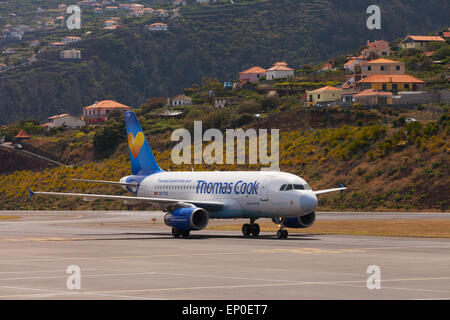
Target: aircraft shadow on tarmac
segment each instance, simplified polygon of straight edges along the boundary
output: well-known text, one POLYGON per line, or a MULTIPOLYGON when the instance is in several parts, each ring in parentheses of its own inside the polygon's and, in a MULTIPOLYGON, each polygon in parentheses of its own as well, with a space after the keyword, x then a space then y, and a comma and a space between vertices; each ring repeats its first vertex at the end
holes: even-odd
MULTIPOLYGON (((173 239, 172 235, 168 233, 158 232, 146 232, 144 233, 123 233, 97 234, 78 234, 78 236, 86 236, 99 237, 95 239, 91 238, 81 239, 76 239, 76 241, 89 241, 96 240, 100 241, 115 240, 144 240, 173 239)), ((206 234, 191 234, 189 239, 180 238, 180 240, 195 240, 218 239, 236 239, 259 240, 271 240, 282 241, 277 239, 276 235, 266 234, 268 235, 260 235, 256 237, 246 237, 242 235, 206 234)), ((284 241, 293 241, 298 240, 305 241, 315 241, 320 239, 316 238, 320 234, 290 234, 288 238, 282 240, 284 241)))

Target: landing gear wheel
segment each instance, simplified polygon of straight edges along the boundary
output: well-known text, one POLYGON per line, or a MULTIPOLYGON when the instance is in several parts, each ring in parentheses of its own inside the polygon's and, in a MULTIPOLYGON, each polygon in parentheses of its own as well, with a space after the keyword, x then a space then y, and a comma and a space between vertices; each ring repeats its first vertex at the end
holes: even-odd
POLYGON ((184 238, 189 238, 190 234, 190 230, 184 230, 182 231, 181 232, 181 237, 184 238))
POLYGON ((277 238, 280 239, 286 239, 288 236, 288 231, 286 230, 278 230, 277 233, 277 238))
POLYGON ((250 236, 252 229, 250 224, 244 224, 242 227, 242 232, 245 237, 246 237, 250 236))
POLYGON ((259 224, 255 224, 257 223, 251 225, 251 233, 254 237, 258 236, 260 232, 260 228, 259 224))
POLYGON ((181 234, 180 232, 181 231, 175 228, 172 228, 172 234, 174 238, 179 238, 181 234))

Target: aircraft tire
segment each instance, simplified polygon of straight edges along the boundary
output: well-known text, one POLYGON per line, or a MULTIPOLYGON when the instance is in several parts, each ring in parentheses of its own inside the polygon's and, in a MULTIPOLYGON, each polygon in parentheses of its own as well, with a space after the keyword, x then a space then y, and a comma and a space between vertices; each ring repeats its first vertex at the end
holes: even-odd
POLYGON ((256 223, 251 225, 251 234, 255 237, 259 235, 260 233, 260 228, 259 224, 256 223))
POLYGON ((178 238, 182 235, 181 234, 180 230, 176 229, 177 228, 172 228, 172 234, 174 238, 178 238))
POLYGON ((250 236, 252 229, 250 224, 244 224, 242 227, 242 232, 245 237, 246 237, 250 236))
POLYGON ((190 234, 190 230, 184 230, 182 231, 181 232, 181 237, 184 238, 189 238, 190 234))

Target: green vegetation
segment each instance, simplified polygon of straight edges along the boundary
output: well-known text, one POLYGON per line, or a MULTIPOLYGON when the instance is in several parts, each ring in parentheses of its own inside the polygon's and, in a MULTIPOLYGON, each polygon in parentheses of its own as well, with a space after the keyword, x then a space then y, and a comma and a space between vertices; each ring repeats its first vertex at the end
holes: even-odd
MULTIPOLYGON (((448 20, 449 4, 436 0, 400 1, 394 2, 386 0, 378 2, 383 8, 383 28, 379 31, 368 31, 365 25, 366 19, 365 12, 371 1, 344 2, 336 0, 315 1, 281 0, 240 2, 234 5, 223 4, 200 6, 188 6, 181 9, 181 17, 169 22, 169 31, 165 33, 151 33, 145 30, 145 25, 156 20, 152 16, 133 19, 123 19, 123 27, 113 32, 97 31, 75 46, 82 49, 83 61, 60 61, 58 49, 47 50, 38 55, 38 62, 30 66, 0 73, 0 111, 2 115, 0 123, 6 123, 32 117, 40 120, 63 111, 77 115, 81 113, 81 108, 96 101, 109 98, 134 107, 142 106, 149 97, 172 96, 181 92, 193 83, 199 83, 203 76, 216 77, 222 81, 236 79, 239 71, 254 65, 269 67, 273 62, 283 60, 304 73, 309 72, 305 65, 327 60, 331 56, 349 54, 370 38, 392 40, 410 33, 412 27, 416 33, 424 34, 442 27, 448 20)), ((342 74, 335 74, 338 80, 342 79, 342 74)), ((81 32, 89 30, 89 24, 81 32)), ((315 82, 327 81, 323 79, 315 82)))

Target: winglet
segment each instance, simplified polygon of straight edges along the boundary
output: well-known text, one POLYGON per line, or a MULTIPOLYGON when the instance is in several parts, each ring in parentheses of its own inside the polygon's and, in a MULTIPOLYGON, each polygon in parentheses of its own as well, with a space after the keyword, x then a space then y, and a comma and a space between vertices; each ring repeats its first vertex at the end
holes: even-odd
POLYGON ((30 198, 35 194, 31 189, 27 187, 27 189, 29 193, 29 197, 27 198, 30 198))

